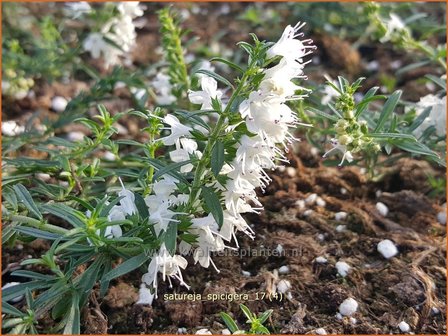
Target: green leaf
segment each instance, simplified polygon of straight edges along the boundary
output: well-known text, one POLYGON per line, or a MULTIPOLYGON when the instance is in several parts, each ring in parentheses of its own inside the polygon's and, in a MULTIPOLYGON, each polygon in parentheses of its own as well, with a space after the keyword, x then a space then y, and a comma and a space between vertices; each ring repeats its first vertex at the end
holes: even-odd
POLYGON ((443 89, 446 90, 446 82, 439 77, 434 76, 434 75, 429 74, 424 77, 426 77, 432 81, 443 89))
POLYGON ((407 139, 413 141, 417 141, 417 140, 414 136, 410 134, 390 133, 370 133, 369 136, 373 138, 386 139, 407 139))
POLYGON ((196 72, 199 73, 204 74, 211 77, 229 87, 233 90, 235 89, 233 85, 225 78, 220 75, 208 70, 202 69, 201 69, 196 72))
MULTIPOLYGON (((356 107, 355 117, 357 120, 359 116, 366 110, 369 103, 374 96, 375 98, 375 94, 379 88, 380 87, 372 87, 372 88, 368 90, 368 91, 363 98, 361 102, 358 103, 356 107)), ((376 96, 378 97, 385 98, 385 96, 376 96)))
POLYGON ((217 195, 212 188, 211 188, 204 186, 202 188, 202 192, 203 198, 209 210, 212 214, 219 227, 221 227, 223 223, 223 211, 220 200, 219 199, 217 195))
POLYGON ((386 122, 389 118, 393 112, 401 96, 402 92, 401 90, 397 90, 392 94, 390 96, 384 105, 380 115, 376 126, 374 130, 374 133, 378 133, 384 126, 386 122))
POLYGON ((134 193, 135 199, 135 205, 137 209, 139 216, 144 220, 148 218, 149 216, 149 211, 148 207, 145 202, 144 198, 138 193, 134 193))
POLYGON ((230 61, 220 57, 214 57, 210 59, 210 62, 219 62, 225 64, 234 69, 238 71, 239 72, 243 73, 244 71, 241 67, 234 63, 230 61))
POLYGON ((2 302, 2 314, 7 314, 12 316, 23 317, 25 314, 16 308, 12 305, 6 302, 2 302))
POLYGON ((325 112, 319 110, 311 107, 307 107, 307 109, 311 112, 321 116, 334 122, 337 122, 338 120, 338 118, 325 112))
POLYGON ((429 64, 430 63, 429 59, 424 61, 412 63, 403 67, 396 71, 396 75, 401 75, 409 71, 414 70, 425 65, 429 64))
POLYGON ((429 106, 425 108, 420 114, 413 122, 410 126, 409 125, 408 131, 411 132, 418 128, 430 114, 431 110, 432 110, 432 106, 429 106))
POLYGON ((148 254, 144 252, 127 260, 106 274, 105 274, 101 280, 101 282, 109 281, 123 275, 128 273, 138 268, 139 267, 149 259, 148 254))
POLYGON ((41 274, 36 272, 25 270, 18 270, 11 273, 11 276, 26 277, 32 279, 39 280, 43 280, 48 281, 53 279, 55 278, 51 275, 41 274))
POLYGON ((14 230, 23 234, 33 237, 48 240, 54 240, 58 239, 63 236, 62 235, 41 230, 34 228, 22 226, 18 226, 14 227, 14 230))
POLYGON ((218 176, 223 166, 224 162, 224 145, 221 141, 217 141, 214 146, 212 151, 211 164, 211 169, 214 175, 218 176))
POLYGON ((261 324, 263 324, 271 315, 273 311, 274 310, 270 309, 266 311, 261 314, 258 319, 261 324))
POLYGON ((165 166, 160 160, 156 159, 149 158, 145 158, 145 161, 147 161, 158 171, 154 174, 153 178, 153 182, 154 181, 159 177, 165 174, 171 175, 180 181, 185 182, 183 183, 188 184, 188 182, 182 174, 181 174, 176 170, 185 164, 191 162, 190 160, 178 163, 174 163, 170 165, 165 166))
POLYGON ((75 227, 80 228, 85 226, 85 222, 86 218, 85 214, 68 206, 64 204, 56 203, 51 204, 46 204, 42 206, 43 211, 50 213, 66 221, 71 224, 75 227))
POLYGON ((31 213, 36 217, 42 221, 43 217, 38 208, 34 202, 31 195, 27 189, 21 184, 17 184, 13 186, 14 190, 17 195, 19 201, 22 202, 29 211, 31 213))
POLYGON ((69 335, 73 335, 80 334, 80 317, 79 302, 79 298, 78 294, 74 291, 72 298, 71 306, 70 309, 66 318, 66 323, 63 332, 63 334, 69 335))
POLYGON ((31 290, 44 288, 49 287, 53 284, 50 283, 46 280, 36 280, 38 281, 34 281, 23 283, 16 285, 12 286, 2 290, 2 300, 4 301, 8 301, 15 298, 25 294, 26 290, 29 289, 31 290))
POLYGON ((167 249, 171 255, 174 255, 176 249, 177 237, 177 222, 170 222, 165 233, 164 241, 167 249))
POLYGON ((248 322, 252 322, 254 320, 254 316, 253 315, 249 309, 248 307, 243 304, 240 304, 240 308, 248 319, 247 323, 248 322))
POLYGON ((226 325, 229 330, 232 334, 238 330, 240 330, 239 329, 235 322, 227 313, 223 312, 221 312, 220 315, 222 319, 226 325))

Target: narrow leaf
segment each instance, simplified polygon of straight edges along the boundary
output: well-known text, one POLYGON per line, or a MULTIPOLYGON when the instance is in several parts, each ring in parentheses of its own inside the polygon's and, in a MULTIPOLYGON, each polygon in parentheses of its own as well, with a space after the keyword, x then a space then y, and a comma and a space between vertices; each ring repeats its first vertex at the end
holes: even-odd
POLYGON ((214 191, 214 190, 208 187, 203 186, 202 189, 203 198, 212 215, 217 223, 219 227, 221 227, 223 223, 223 210, 220 202, 218 197, 214 191))
POLYGON ((18 200, 22 202, 29 211, 31 213, 36 217, 42 221, 43 217, 38 208, 34 202, 31 195, 27 189, 21 184, 17 184, 13 186, 15 193, 17 194, 18 200))
POLYGON ((223 166, 224 162, 224 145, 221 141, 217 141, 214 146, 212 151, 211 164, 211 169, 214 175, 218 176, 223 166))

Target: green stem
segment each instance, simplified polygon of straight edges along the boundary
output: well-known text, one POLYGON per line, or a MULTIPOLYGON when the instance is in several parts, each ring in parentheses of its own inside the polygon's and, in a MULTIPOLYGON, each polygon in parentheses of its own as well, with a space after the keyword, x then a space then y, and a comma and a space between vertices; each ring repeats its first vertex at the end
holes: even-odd
POLYGON ((200 194, 200 187, 203 181, 203 175, 208 163, 211 156, 211 152, 216 142, 224 128, 225 121, 232 105, 241 92, 248 78, 254 62, 252 62, 249 67, 244 74, 236 89, 233 93, 224 111, 220 114, 219 118, 211 135, 204 150, 203 155, 199 162, 195 172, 192 188, 186 208, 186 212, 188 212, 192 209, 193 205, 199 196, 200 194))

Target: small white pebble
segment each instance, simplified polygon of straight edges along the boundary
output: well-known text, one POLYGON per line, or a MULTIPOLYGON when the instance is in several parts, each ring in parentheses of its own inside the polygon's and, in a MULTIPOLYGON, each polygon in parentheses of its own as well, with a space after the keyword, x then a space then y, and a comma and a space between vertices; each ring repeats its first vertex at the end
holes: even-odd
MULTIPOLYGON (((2 291, 6 289, 20 284, 19 282, 8 282, 10 283, 6 283, 2 288, 2 291)), ((14 303, 20 302, 23 298, 25 296, 21 295, 19 296, 18 296, 8 301, 14 303)))
POLYGON ((317 194, 313 193, 314 194, 310 194, 305 200, 305 203, 309 205, 311 205, 315 203, 317 199, 317 194))
POLYGON ((220 332, 224 335, 231 335, 231 334, 230 330, 226 328, 227 329, 224 329, 220 332))
POLYGON ((325 239, 325 235, 321 233, 317 235, 317 239, 320 241, 324 241, 325 239))
POLYGON ((315 334, 320 335, 327 335, 327 333, 325 329, 323 328, 317 328, 319 329, 315 329, 314 332, 315 334))
POLYGON ((283 280, 283 279, 279 281, 277 285, 277 290, 278 292, 283 294, 287 292, 291 287, 291 283, 287 280, 283 280))
POLYGON ((212 334, 208 329, 204 328, 203 329, 199 329, 195 334, 200 335, 212 335, 212 334))
POLYGON ((83 140, 85 136, 84 133, 77 131, 72 131, 74 132, 69 132, 67 135, 67 140, 74 142, 79 142, 83 140))
POLYGON ((337 312, 335 316, 338 320, 342 320, 343 318, 343 317, 339 312, 338 313, 337 312))
POLYGON ((177 333, 180 334, 185 334, 187 333, 187 329, 185 327, 181 327, 180 329, 179 327, 177 333))
POLYGON ((347 213, 345 212, 337 212, 336 214, 335 212, 335 217, 334 217, 336 221, 342 221, 346 219, 347 217, 347 213))
POLYGON ((54 96, 51 102, 51 108, 56 112, 62 112, 65 110, 68 103, 66 99, 64 97, 58 96, 54 96))
POLYGON ((51 178, 51 176, 49 174, 45 173, 37 173, 36 176, 36 178, 44 182, 48 182, 51 178))
POLYGON ((282 245, 280 244, 278 244, 276 248, 276 251, 280 254, 282 254, 284 250, 282 245))
POLYGON ((320 256, 316 258, 315 257, 315 262, 323 264, 327 263, 327 259, 324 257, 320 256))
POLYGON ((136 304, 148 305, 152 305, 153 299, 154 299, 154 295, 155 294, 151 293, 150 289, 146 287, 146 285, 142 283, 139 290, 139 298, 136 304))
POLYGON ((279 274, 285 274, 289 273, 289 267, 285 265, 283 266, 281 266, 278 270, 279 274))
POLYGON ((359 173, 363 175, 367 173, 367 169, 365 168, 360 168, 359 172, 361 172, 359 173))
POLYGON ((350 270, 350 265, 343 261, 338 261, 335 265, 336 268, 339 275, 343 276, 341 277, 346 277, 348 274, 350 270))
POLYGON ((310 152, 313 156, 317 156, 319 155, 319 151, 318 148, 314 147, 313 146, 310 150, 310 152))
POLYGON ((381 190, 377 190, 375 193, 375 194, 377 198, 381 197, 382 193, 382 191, 381 190))
POLYGON ((410 327, 409 324, 404 321, 402 321, 398 324, 398 328, 403 332, 408 332, 410 331, 410 327))
POLYGON ((445 225, 446 225, 446 212, 439 212, 437 215, 437 219, 440 224, 445 225))
POLYGON ((346 225, 339 225, 334 229, 338 232, 342 232, 346 231, 346 225))
POLYGON ((431 309, 433 314, 436 315, 440 313, 440 310, 436 307, 432 307, 432 309, 431 309))
POLYGON ((305 201, 303 200, 297 200, 295 203, 296 206, 301 210, 305 209, 305 201))
MULTIPOLYGON (((286 297, 288 298, 286 299, 292 300, 293 298, 292 293, 291 292, 287 292, 286 297)), ((281 310, 283 308, 282 306, 281 310)))
POLYGON ((18 125, 16 121, 2 121, 1 124, 2 134, 9 136, 15 136, 21 134, 25 131, 25 127, 23 126, 18 125))
POLYGON ((286 167, 282 165, 280 166, 278 166, 277 169, 280 173, 282 173, 286 171, 286 167))
POLYGON ((387 206, 383 203, 381 202, 377 202, 376 204, 376 208, 380 214, 384 217, 386 217, 388 214, 389 210, 387 206))
POLYGON ((103 156, 104 159, 108 161, 115 161, 116 159, 116 155, 109 151, 106 151, 103 156))
POLYGON ((389 239, 385 239, 378 243, 377 248, 378 252, 380 252, 383 256, 384 258, 388 259, 394 257, 398 252, 398 250, 394 243, 390 240, 389 239))
POLYGON ((351 323, 352 324, 356 324, 357 323, 357 319, 352 317, 349 318, 351 319, 349 319, 351 323))
POLYGON ((346 192, 348 192, 346 188, 341 188, 340 191, 341 194, 344 195, 348 193, 346 192))
POLYGON ((296 169, 293 167, 287 167, 286 170, 287 175, 290 177, 295 177, 297 173, 296 169))
POLYGON ((326 203, 321 197, 317 197, 316 202, 317 205, 321 207, 325 207, 326 203))
POLYGON ((309 209, 307 210, 302 214, 306 217, 309 217, 313 212, 313 210, 309 209))
POLYGON ((339 313, 345 316, 350 316, 356 312, 358 308, 358 304, 357 301, 352 298, 348 298, 342 302, 339 307, 339 313))
POLYGON ((246 277, 250 277, 251 275, 251 273, 247 271, 242 270, 242 275, 246 277))

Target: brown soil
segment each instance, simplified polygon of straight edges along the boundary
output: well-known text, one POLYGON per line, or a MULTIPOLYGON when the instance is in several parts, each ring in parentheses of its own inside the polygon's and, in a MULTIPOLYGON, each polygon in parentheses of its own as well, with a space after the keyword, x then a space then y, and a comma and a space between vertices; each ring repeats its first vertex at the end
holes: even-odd
MULTIPOLYGON (((274 333, 302 334, 313 333, 318 327, 334 334, 378 334, 399 333, 398 323, 404 320, 411 326, 413 333, 446 334, 446 228, 437 222, 436 215, 446 200, 444 196, 429 199, 426 195, 432 190, 427 178, 429 173, 441 177, 445 173, 432 167, 427 162, 408 159, 399 160, 394 167, 383 169, 379 181, 373 183, 355 167, 331 168, 323 166, 321 156, 313 155, 309 144, 299 143, 289 155, 292 169, 271 173, 273 182, 260 198, 266 209, 259 215, 246 216, 258 234, 254 240, 239 234, 240 247, 246 251, 273 251, 281 244, 284 255, 215 256, 214 260, 221 273, 195 265, 187 268, 183 276, 194 292, 205 296, 218 294, 249 295, 249 299, 224 300, 178 301, 165 300, 164 294, 189 292, 175 284, 172 289, 165 283, 160 284, 158 296, 151 307, 136 305, 142 270, 133 272, 113 282, 105 298, 99 298, 98 287, 91 295, 88 306, 83 310, 82 332, 88 334, 135 334, 176 333, 183 326, 190 335, 203 327, 218 335, 225 326, 218 313, 225 311, 235 318, 241 327, 245 326, 245 318, 238 305, 243 302, 256 314, 273 308, 273 314, 267 325, 274 333), (340 303, 349 297, 354 298, 359 304, 355 322, 346 317, 340 320, 336 316, 340 303), (400 251, 396 257, 386 260, 377 252, 377 244, 385 238, 394 241, 400 251), (295 203, 314 193, 318 194, 325 202, 325 206, 309 205, 303 210, 295 203), (291 282, 290 296, 274 297, 275 285, 282 279, 291 282), (347 277, 338 277, 335 262, 344 260, 352 267, 347 277), (380 216, 374 205, 379 201, 387 205, 390 211, 387 217, 380 216), (340 223, 333 217, 342 210, 349 215, 340 223), (278 275, 276 269, 286 265, 290 273, 278 275), (324 264, 314 262, 320 255, 329 260, 324 264), (345 230, 335 229, 340 225, 346 225, 345 230), (250 276, 243 275, 242 271, 250 272, 250 276), (271 295, 261 299, 264 292, 271 295)), ((54 119, 57 115, 49 110, 50 99, 54 94, 71 97, 90 83, 74 82, 69 87, 56 83, 42 86, 36 92, 36 99, 4 103, 3 118, 25 121, 35 109, 40 109, 43 115, 54 119)), ((336 38, 323 38, 321 55, 331 55, 325 65, 330 73, 332 69, 357 77, 362 71, 361 55, 347 43, 336 38), (348 53, 348 58, 333 53, 336 44, 348 53)), ((240 25, 228 23, 228 18, 212 12, 206 21, 194 16, 185 23, 201 34, 203 41, 209 42, 220 27, 227 27, 230 33, 226 37, 226 43, 233 48, 236 41, 247 38, 247 33, 240 30, 240 25)), ((8 274, 19 267, 18 263, 29 256, 39 256, 49 249, 48 243, 39 240, 19 247, 4 247, 2 255, 3 281, 12 281, 8 274)), ((148 28, 140 32, 138 40, 144 46, 134 56, 136 64, 147 64, 158 59, 153 51, 159 44, 154 14, 150 13, 148 28)), ((129 95, 117 93, 115 99, 108 102, 110 111, 126 110, 130 105, 129 95)), ((127 129, 126 137, 138 139, 141 135, 134 118, 123 120, 123 128, 127 129)), ((404 91, 415 98, 427 94, 411 87, 420 74, 410 74, 404 91)), ((379 47, 376 56, 383 64, 390 63, 391 55, 379 47)), ((378 77, 371 77, 365 87, 378 85, 378 77)), ((244 5, 232 4, 230 16, 244 5)), ((322 70, 315 74, 321 80, 322 70)), ((42 321, 42 328, 50 321, 42 321)))

